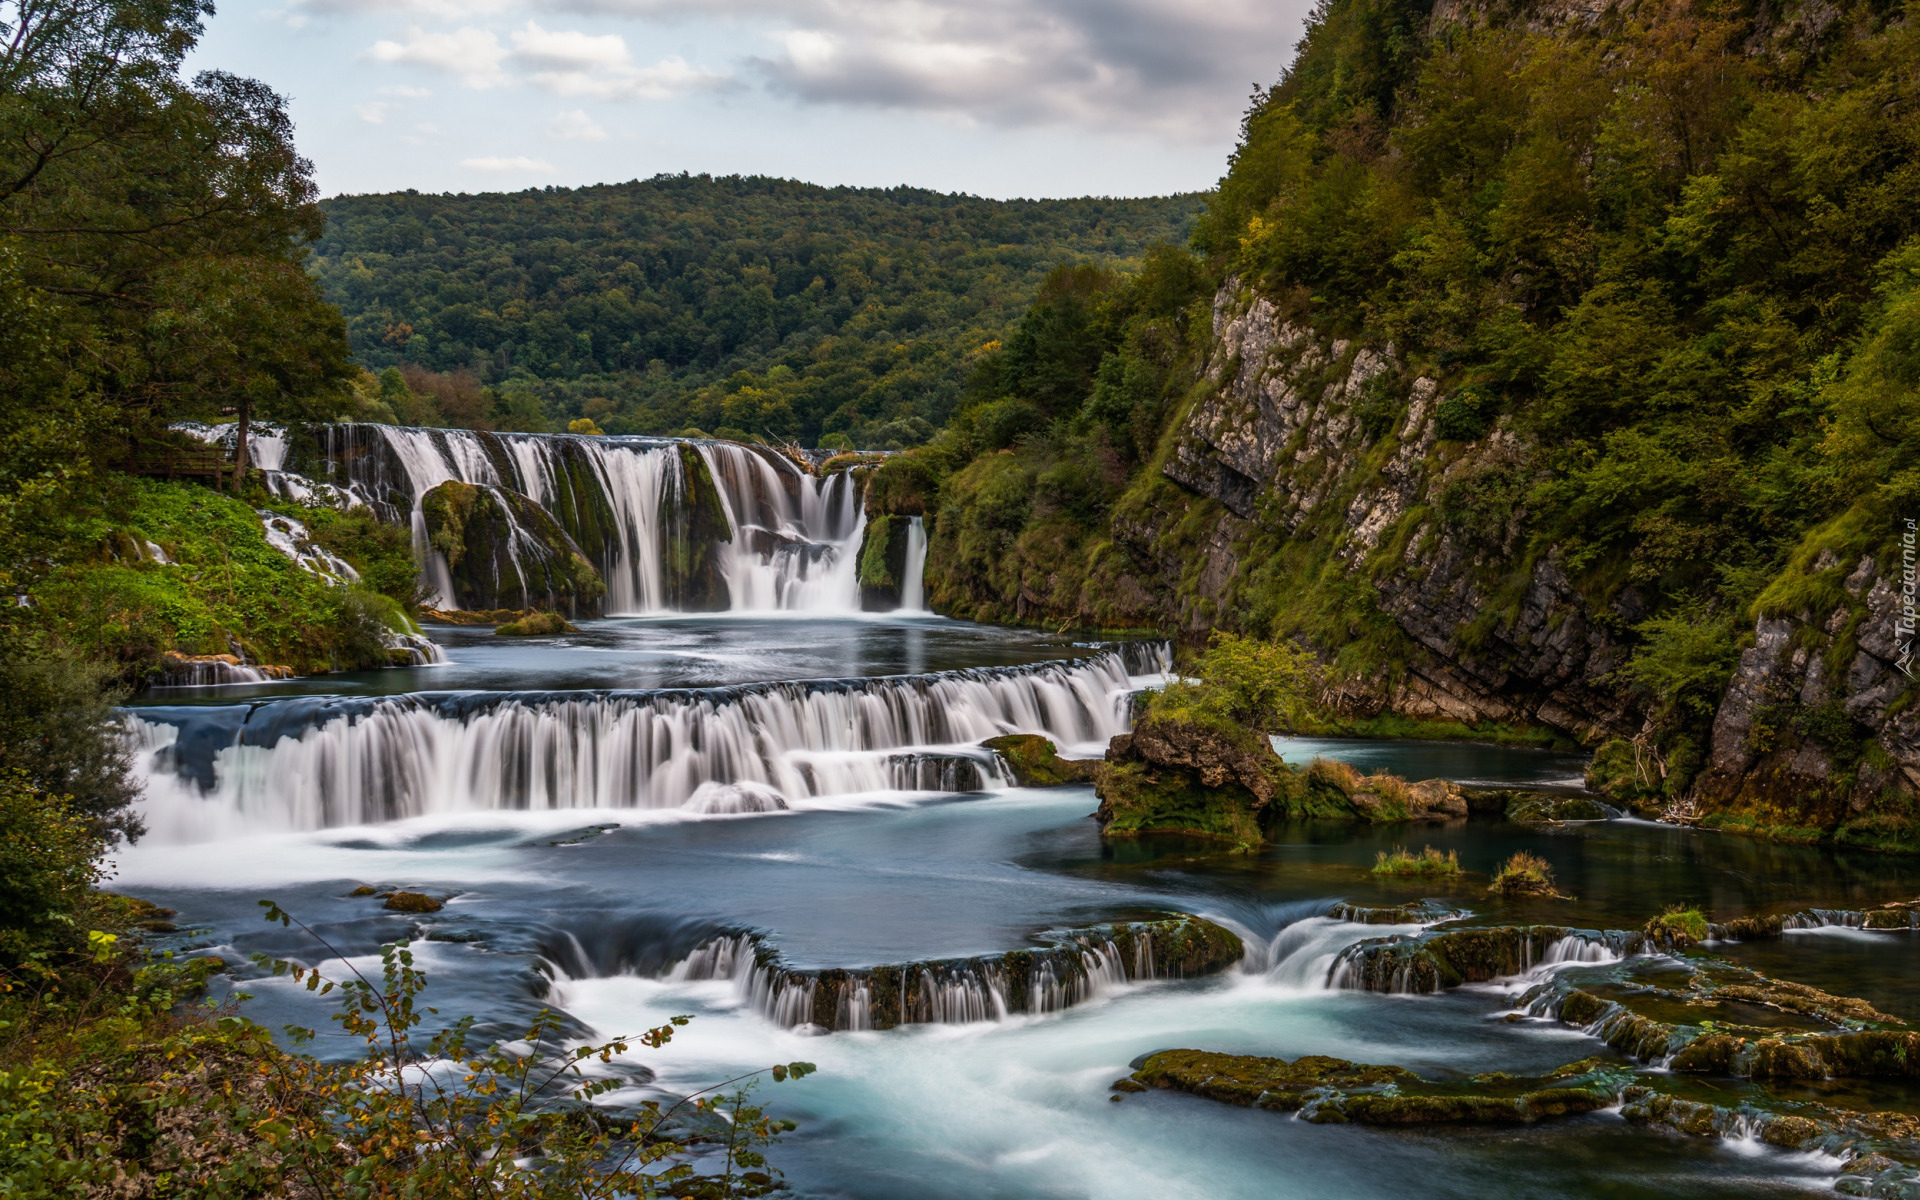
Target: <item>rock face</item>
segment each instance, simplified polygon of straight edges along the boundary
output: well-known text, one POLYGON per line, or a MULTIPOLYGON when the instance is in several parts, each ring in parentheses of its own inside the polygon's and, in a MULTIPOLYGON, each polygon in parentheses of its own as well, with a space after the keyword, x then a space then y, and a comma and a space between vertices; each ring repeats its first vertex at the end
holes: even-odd
MULTIPOLYGON (((1526 561, 1512 474, 1520 457, 1514 436, 1498 427, 1454 457, 1436 455, 1441 386, 1429 377, 1403 379, 1392 349, 1322 339, 1308 327, 1283 318, 1270 302, 1230 279, 1215 298, 1207 378, 1214 388, 1179 427, 1165 476, 1220 505, 1201 574, 1220 580, 1205 598, 1224 603, 1249 565, 1242 561, 1256 521, 1292 538, 1337 538, 1336 555, 1348 573, 1371 580, 1377 606, 1415 647, 1401 679, 1347 681, 1333 699, 1345 710, 1367 714, 1387 709, 1415 717, 1546 725, 1584 737, 1632 734, 1642 722, 1607 680, 1628 654, 1606 630, 1638 615, 1641 599, 1629 589, 1599 611, 1570 584, 1554 550, 1526 561), (1441 494, 1455 483, 1492 500, 1448 518, 1441 494)), ((1208 606, 1187 603, 1189 621, 1208 606)))
POLYGON ((692 445, 682 442, 678 448, 682 466, 681 487, 663 498, 665 543, 662 548, 663 581, 670 607, 689 612, 723 611, 730 606, 730 592, 721 566, 720 545, 732 542, 734 535, 719 490, 704 459, 692 445))
POLYGON ((421 506, 432 550, 444 564, 455 595, 447 598, 463 609, 540 608, 584 616, 597 615, 605 586, 598 572, 569 535, 547 511, 527 497, 507 489, 451 481, 435 487, 423 497, 421 506))
POLYGON ((1706 770, 1697 789, 1702 809, 1723 824, 1749 818, 1761 825, 1836 830, 1838 842, 1887 849, 1920 849, 1920 831, 1900 818, 1870 811, 1884 795, 1920 792, 1920 713, 1910 705, 1913 684, 1902 665, 1902 599, 1897 580, 1882 573, 1870 556, 1848 564, 1827 553, 1813 563, 1808 580, 1826 583, 1827 608, 1760 616, 1715 716, 1706 770))
MULTIPOLYGON (((1214 297, 1211 343, 1197 396, 1173 430, 1159 486, 1137 490, 1115 511, 1109 532, 1126 565, 1101 587, 1195 640, 1216 625, 1234 626, 1273 582, 1262 575, 1282 553, 1307 555, 1316 572, 1348 580, 1346 622, 1376 630, 1369 668, 1338 673, 1324 699, 1354 718, 1390 712, 1423 719, 1546 726, 1594 746, 1615 745, 1643 784, 1634 802, 1665 807, 1675 800, 1662 785, 1669 767, 1702 771, 1692 794, 1702 813, 1732 812, 1734 823, 1883 849, 1920 849, 1920 822, 1899 815, 1920 785, 1920 710, 1902 660, 1902 589, 1872 557, 1824 557, 1804 570, 1807 601, 1759 617, 1720 707, 1710 742, 1683 765, 1634 751, 1654 729, 1647 701, 1620 680, 1650 606, 1635 585, 1615 585, 1600 594, 1576 586, 1558 548, 1527 537, 1528 446, 1501 420, 1465 433, 1442 418, 1460 389, 1405 369, 1391 345, 1358 344, 1322 335, 1231 278, 1214 297)), ((1076 616, 1099 611, 1104 598, 1082 597, 1076 616)), ((1057 606, 1023 610, 1031 618, 1067 616, 1057 606)))

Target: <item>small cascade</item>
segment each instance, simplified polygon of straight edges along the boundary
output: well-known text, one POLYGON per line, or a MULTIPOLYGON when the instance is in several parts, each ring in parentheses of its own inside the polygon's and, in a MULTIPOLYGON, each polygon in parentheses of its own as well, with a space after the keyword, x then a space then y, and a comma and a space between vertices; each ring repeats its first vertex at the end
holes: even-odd
POLYGON ((404 654, 407 660, 405 665, 418 667, 423 666, 444 665, 449 661, 441 647, 423 634, 402 632, 388 629, 383 642, 393 658, 404 654))
POLYGON ((900 612, 926 612, 924 596, 924 574, 925 560, 928 548, 923 519, 918 516, 908 517, 905 576, 902 582, 900 612))
MULTIPOLYGON (((749 933, 723 934, 704 942, 660 975, 669 982, 728 981, 740 1001, 780 1027, 836 1031, 883 1029, 912 1024, 966 1024, 1056 1013, 1132 983, 1180 976, 1177 952, 1165 955, 1172 969, 1156 969, 1155 942, 1177 945, 1199 922, 1189 917, 1056 932, 1049 947, 992 955, 856 969, 795 970, 784 966, 777 953, 749 933)), ((1230 963, 1219 956, 1196 969, 1217 971, 1230 963)))
POLYGON ((176 653, 163 656, 159 677, 149 686, 155 689, 218 687, 264 684, 292 678, 293 672, 285 667, 249 665, 234 655, 185 656, 176 653))
POLYGON ((1644 935, 1633 931, 1574 930, 1549 926, 1469 928, 1363 940, 1340 952, 1326 976, 1330 987, 1395 994, 1431 994, 1462 983, 1534 978, 1571 965, 1608 963, 1644 951, 1644 935))
POLYGON ((866 680, 835 680, 637 692, 423 693, 377 698, 301 697, 238 708, 147 708, 133 714, 142 728, 135 748, 147 781, 147 821, 156 838, 190 840, 246 829, 309 830, 461 811, 596 808, 680 808, 719 813, 765 811, 822 797, 917 790, 968 791, 1005 786, 994 758, 977 744, 1007 733, 1041 733, 1066 746, 1102 744, 1127 728, 1128 679, 1120 654, 1108 652, 1083 660, 866 680))
POLYGON ((358 583, 361 577, 351 565, 313 541, 305 524, 297 519, 265 510, 255 510, 262 521, 266 542, 303 569, 337 585, 358 583))
POLYGON ((865 526, 865 513, 850 477, 845 471, 822 481, 804 473, 785 459, 730 442, 699 443, 698 449, 716 483, 734 538, 721 551, 722 568, 735 611, 797 610, 823 612, 851 612, 859 609, 857 556, 865 526))
POLYGON ((1857 930, 1867 928, 1867 914, 1860 910, 1810 909, 1788 914, 1782 918, 1782 929, 1789 931, 1807 931, 1832 928, 1857 930))
POLYGON ((1541 955, 1538 967, 1543 968, 1580 965, 1604 965, 1622 961, 1630 955, 1640 951, 1643 938, 1636 932, 1611 930, 1607 931, 1583 930, 1571 932, 1549 944, 1541 955))

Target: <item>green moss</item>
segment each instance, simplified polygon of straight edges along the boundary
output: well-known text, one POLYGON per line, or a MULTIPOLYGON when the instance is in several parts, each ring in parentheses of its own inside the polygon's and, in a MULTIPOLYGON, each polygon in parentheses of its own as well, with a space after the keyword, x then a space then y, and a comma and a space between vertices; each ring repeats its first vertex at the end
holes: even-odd
POLYGON ((1489 890, 1505 895, 1555 895, 1551 865, 1544 858, 1522 850, 1509 858, 1495 874, 1489 890))
POLYGON ((561 608, 574 613, 596 614, 605 588, 598 571, 555 518, 529 498, 508 490, 450 481, 434 487, 422 498, 421 509, 432 549, 444 558, 460 605, 486 611, 514 605, 561 608))
POLYGON ((1386 713, 1368 717, 1332 717, 1304 724, 1294 732, 1312 737, 1347 737, 1472 742, 1574 751, 1580 746, 1564 733, 1541 726, 1519 726, 1494 722, 1467 723, 1411 717, 1398 714, 1386 713))
POLYGON ((1110 837, 1162 832, 1181 833, 1224 840, 1245 848, 1257 847, 1263 841, 1254 798, 1242 787, 1209 788, 1201 784, 1193 772, 1182 768, 1157 767, 1142 763, 1101 763, 1095 776, 1104 831, 1110 837))
POLYGON ((578 632, 577 628, 556 613, 543 611, 534 613, 519 620, 502 624, 496 627, 494 636, 517 637, 553 636, 578 632))
POLYGON ((1646 936, 1660 946, 1681 947, 1705 942, 1709 936, 1709 923, 1705 915, 1697 908, 1673 906, 1660 915, 1649 920, 1644 930, 1646 936))
POLYGON ((1590 797, 1542 793, 1516 795, 1504 808, 1505 819, 1519 823, 1579 822, 1605 820, 1613 815, 1602 805, 1590 797))
POLYGON ((159 669, 164 654, 220 654, 241 651, 251 662, 286 666, 301 674, 386 666, 385 631, 397 601, 360 586, 342 587, 300 567, 267 542, 260 516, 247 503, 196 485, 108 475, 73 496, 60 527, 43 535, 61 545, 60 557, 31 588, 34 607, 0 609, 0 626, 38 626, 89 656, 109 663, 126 683, 142 682, 159 669), (173 565, 156 562, 143 549, 147 541, 159 546, 173 565))
POLYGON ((1064 759, 1059 756, 1053 743, 1044 736, 1016 734, 993 738, 983 742, 982 746, 997 753, 1013 772, 1016 782, 1022 787, 1049 787, 1090 781, 1095 774, 1096 762, 1064 759))
POLYGON ((1392 1125, 1476 1123, 1491 1124, 1524 1123, 1609 1107, 1627 1075, 1623 1070, 1586 1059, 1539 1079, 1516 1079, 1501 1075, 1485 1075, 1455 1084, 1430 1082, 1398 1066, 1362 1064, 1324 1056, 1307 1056, 1294 1060, 1193 1050, 1167 1050, 1148 1056, 1133 1075, 1112 1085, 1119 1094, 1146 1088, 1175 1089, 1224 1104, 1295 1114, 1310 1122, 1392 1125))
POLYGON ((705 459, 694 445, 682 442, 677 448, 681 461, 680 490, 663 498, 662 521, 667 532, 662 561, 663 583, 671 606, 681 611, 723 611, 730 605, 730 594, 720 563, 720 545, 732 542, 736 535, 727 516, 725 506, 705 459))

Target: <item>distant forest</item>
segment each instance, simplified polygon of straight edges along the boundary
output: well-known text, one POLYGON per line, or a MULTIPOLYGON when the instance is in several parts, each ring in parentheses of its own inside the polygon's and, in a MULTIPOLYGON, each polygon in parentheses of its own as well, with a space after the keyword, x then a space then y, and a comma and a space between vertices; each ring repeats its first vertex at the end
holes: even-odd
POLYGON ((1185 241, 1203 197, 998 201, 912 189, 825 188, 779 179, 680 175, 572 190, 551 188, 508 194, 346 196, 322 202, 328 224, 311 263, 327 297, 344 310, 367 401, 403 420, 539 430, 587 420, 609 433, 695 433, 884 448, 922 443, 948 418, 980 353, 992 350, 1033 299, 1050 268, 1070 261, 1129 267, 1153 244, 1185 241))

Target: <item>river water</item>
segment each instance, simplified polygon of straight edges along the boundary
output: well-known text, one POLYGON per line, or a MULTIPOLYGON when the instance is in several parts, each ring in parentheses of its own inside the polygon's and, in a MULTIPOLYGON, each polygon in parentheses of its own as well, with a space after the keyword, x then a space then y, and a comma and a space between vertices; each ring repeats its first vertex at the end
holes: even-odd
MULTIPOLYGON (((665 1093, 685 1092, 774 1061, 812 1060, 820 1073, 761 1093, 774 1112, 800 1124, 773 1152, 798 1197, 1737 1197, 1829 1194, 1838 1164, 1745 1142, 1668 1137, 1603 1113, 1521 1129, 1378 1130, 1315 1125, 1166 1092, 1109 1102, 1108 1087, 1141 1054, 1173 1046, 1396 1063, 1435 1077, 1542 1070, 1605 1051, 1579 1032, 1547 1022, 1501 1020, 1521 982, 1409 998, 1330 989, 1327 970, 1342 947, 1394 929, 1330 921, 1333 903, 1393 904, 1431 895, 1488 919, 1634 928, 1667 903, 1699 903, 1719 914, 1868 904, 1916 895, 1916 871, 1902 861, 1763 844, 1629 820, 1536 829, 1482 819, 1416 828, 1302 823, 1255 856, 1180 837, 1103 844, 1090 788, 1019 789, 977 743, 1002 731, 1041 732, 1086 757, 1128 726, 1129 692, 1156 682, 1166 663, 1158 646, 1107 647, 920 616, 727 616, 589 621, 578 636, 505 643, 480 630, 439 630, 448 665, 237 689, 173 690, 136 709, 151 835, 119 856, 117 886, 180 910, 177 946, 243 963, 252 952, 324 959, 304 936, 261 923, 257 900, 277 900, 363 966, 383 942, 410 938, 432 981, 427 1002, 506 1038, 545 1002, 563 1010, 580 1039, 634 1034, 683 1012, 696 1018, 664 1050, 635 1052, 665 1093), (724 932, 756 930, 795 967, 855 967, 1019 949, 1040 932, 1170 911, 1202 914, 1240 930, 1254 949, 1238 969, 1213 979, 1109 985, 1065 1012, 825 1035, 774 1020, 732 979, 691 979, 675 965, 724 932), (1452 886, 1377 882, 1367 867, 1393 844, 1455 850, 1472 876, 1452 886), (1485 873, 1518 848, 1544 855, 1575 902, 1489 898, 1485 873), (349 894, 359 886, 416 888, 451 898, 443 912, 415 918, 349 894)), ((1911 935, 1842 932, 1738 948, 1760 966, 1912 1013, 1911 935)), ((1281 753, 1496 784, 1569 785, 1579 761, 1533 750, 1419 744, 1283 742, 1281 753)), ((243 966, 218 986, 247 992, 246 1012, 269 1025, 326 1023, 306 994, 243 966)))

